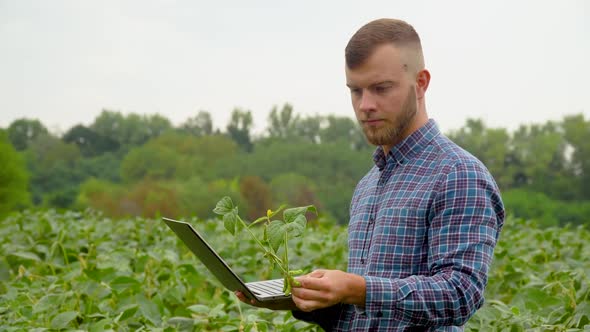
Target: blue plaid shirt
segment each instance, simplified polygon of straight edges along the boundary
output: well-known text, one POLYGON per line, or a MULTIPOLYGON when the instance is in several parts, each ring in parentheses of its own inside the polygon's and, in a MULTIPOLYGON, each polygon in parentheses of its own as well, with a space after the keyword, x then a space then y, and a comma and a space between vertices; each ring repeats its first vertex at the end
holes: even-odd
POLYGON ((364 307, 343 304, 336 307, 320 310, 307 317, 300 312, 294 316, 323 322, 324 328, 339 331, 462 331, 465 323, 483 303, 488 270, 504 219, 504 208, 496 182, 482 163, 441 134, 433 119, 394 147, 386 156, 379 146, 373 156, 375 165, 356 187, 350 207, 348 272, 364 276, 366 281, 366 302, 364 307))

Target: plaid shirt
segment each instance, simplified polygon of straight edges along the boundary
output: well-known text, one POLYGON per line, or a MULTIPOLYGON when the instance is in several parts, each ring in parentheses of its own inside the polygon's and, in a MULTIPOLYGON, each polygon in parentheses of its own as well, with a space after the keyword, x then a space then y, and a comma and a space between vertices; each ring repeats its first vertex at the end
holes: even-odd
POLYGON ((504 210, 499 191, 493 178, 482 163, 441 134, 433 120, 429 120, 427 124, 396 145, 387 156, 379 146, 373 156, 375 165, 356 187, 350 207, 348 272, 364 276, 366 281, 366 302, 364 308, 345 304, 315 312, 308 316, 296 312, 295 317, 323 322, 324 329, 339 331, 461 331, 465 323, 483 303, 488 270, 504 219, 504 210))

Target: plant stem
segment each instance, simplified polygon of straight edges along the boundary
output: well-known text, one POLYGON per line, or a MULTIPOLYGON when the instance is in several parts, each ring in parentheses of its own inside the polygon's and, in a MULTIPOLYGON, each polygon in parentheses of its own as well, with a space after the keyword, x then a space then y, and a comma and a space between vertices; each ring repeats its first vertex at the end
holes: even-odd
POLYGON ((284 239, 284 253, 285 251, 284 260, 285 263, 283 271, 285 272, 285 277, 289 277, 289 272, 288 274, 289 269, 288 254, 288 232, 285 232, 284 239))
POLYGON ((285 274, 288 274, 288 270, 284 269, 282 260, 271 251, 266 248, 255 235, 245 223, 238 215, 237 217, 238 219, 246 230, 250 233, 251 236, 258 244, 264 251, 273 257, 277 263, 277 264, 285 274))

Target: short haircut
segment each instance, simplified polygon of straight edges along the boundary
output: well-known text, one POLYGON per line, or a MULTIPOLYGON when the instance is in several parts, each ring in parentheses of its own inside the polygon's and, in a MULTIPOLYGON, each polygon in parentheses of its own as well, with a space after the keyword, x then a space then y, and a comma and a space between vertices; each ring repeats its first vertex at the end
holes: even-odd
POLYGON ((350 39, 345 49, 345 56, 346 64, 349 69, 355 69, 364 63, 378 46, 390 43, 397 47, 403 48, 407 47, 416 51, 416 57, 415 61, 412 65, 416 67, 415 70, 421 70, 424 66, 420 37, 412 26, 404 21, 395 19, 388 19, 384 18, 375 20, 368 23, 361 27, 350 39))

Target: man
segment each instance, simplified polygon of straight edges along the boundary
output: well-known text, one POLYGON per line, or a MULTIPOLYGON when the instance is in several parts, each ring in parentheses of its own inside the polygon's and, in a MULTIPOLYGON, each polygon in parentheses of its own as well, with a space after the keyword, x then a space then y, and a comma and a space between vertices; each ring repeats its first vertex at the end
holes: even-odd
POLYGON ((430 74, 425 68, 419 36, 410 25, 400 20, 381 19, 366 24, 353 35, 345 50, 347 84, 356 116, 369 142, 378 146, 373 156, 375 165, 357 185, 350 205, 348 272, 333 270, 318 270, 297 279, 302 285, 292 289, 292 298, 298 310, 292 311, 296 318, 320 324, 327 331, 462 331, 462 327, 481 305, 489 267, 504 219, 504 209, 496 183, 481 162, 445 137, 426 113, 425 94, 430 82, 430 74))

